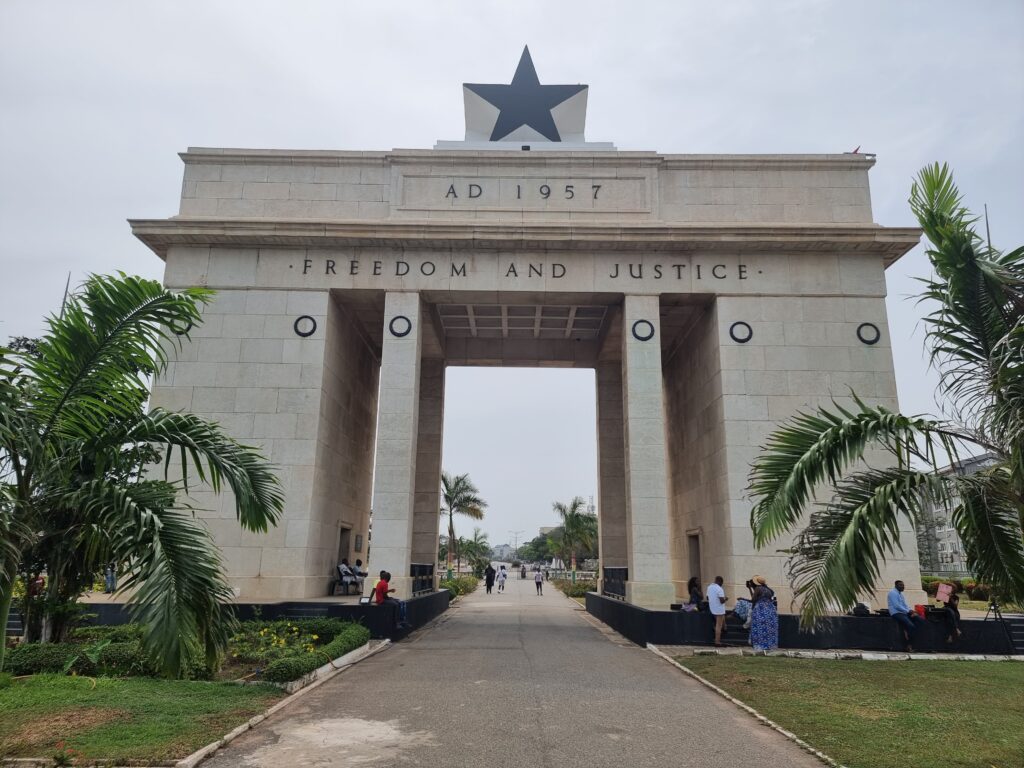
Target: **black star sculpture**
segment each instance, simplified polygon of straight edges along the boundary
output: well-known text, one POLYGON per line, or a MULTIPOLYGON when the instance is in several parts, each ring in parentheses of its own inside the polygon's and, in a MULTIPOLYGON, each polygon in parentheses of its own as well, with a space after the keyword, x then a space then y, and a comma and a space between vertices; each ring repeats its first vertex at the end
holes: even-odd
POLYGON ((521 126, 529 126, 552 142, 560 142, 561 138, 551 113, 553 108, 587 88, 587 85, 541 85, 527 46, 525 47, 511 84, 475 84, 467 83, 463 85, 500 110, 489 141, 499 141, 521 126))

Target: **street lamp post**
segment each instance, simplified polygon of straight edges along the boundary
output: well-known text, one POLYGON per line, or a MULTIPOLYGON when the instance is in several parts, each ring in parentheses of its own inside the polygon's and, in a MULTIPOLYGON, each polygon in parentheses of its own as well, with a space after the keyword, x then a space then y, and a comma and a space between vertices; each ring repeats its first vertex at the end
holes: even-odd
POLYGON ((508 532, 514 537, 513 552, 513 559, 518 561, 518 535, 526 532, 523 530, 519 530, 515 531, 509 530, 508 532))

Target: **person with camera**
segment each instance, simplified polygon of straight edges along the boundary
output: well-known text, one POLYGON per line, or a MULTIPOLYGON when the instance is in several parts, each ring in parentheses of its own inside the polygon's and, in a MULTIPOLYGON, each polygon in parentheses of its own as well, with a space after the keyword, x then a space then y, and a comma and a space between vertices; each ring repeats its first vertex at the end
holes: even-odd
POLYGON ((778 647, 778 616, 774 591, 768 586, 764 577, 756 574, 746 585, 751 595, 750 643, 755 651, 767 652, 778 647))

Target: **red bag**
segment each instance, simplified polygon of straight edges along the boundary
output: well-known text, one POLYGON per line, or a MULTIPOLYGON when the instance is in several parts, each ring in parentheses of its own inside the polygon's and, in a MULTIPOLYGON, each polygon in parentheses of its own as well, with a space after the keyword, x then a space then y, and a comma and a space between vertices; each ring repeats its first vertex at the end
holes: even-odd
POLYGON ((925 605, 918 604, 914 606, 914 610, 923 620, 925 617, 926 609, 925 605))

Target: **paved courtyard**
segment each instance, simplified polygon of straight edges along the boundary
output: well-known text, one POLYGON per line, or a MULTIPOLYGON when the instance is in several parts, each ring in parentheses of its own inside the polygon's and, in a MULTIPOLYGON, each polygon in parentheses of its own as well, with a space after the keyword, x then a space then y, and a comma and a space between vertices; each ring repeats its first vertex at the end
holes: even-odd
POLYGON ((821 766, 817 760, 651 654, 599 626, 577 605, 546 584, 545 596, 537 597, 532 582, 511 579, 505 594, 486 595, 482 589, 460 601, 433 626, 342 673, 232 743, 205 764, 211 768, 333 766, 433 766, 440 768, 585 765, 589 768, 656 767, 821 766))

